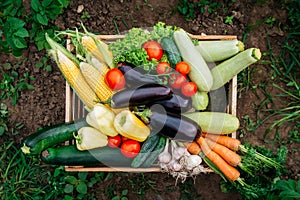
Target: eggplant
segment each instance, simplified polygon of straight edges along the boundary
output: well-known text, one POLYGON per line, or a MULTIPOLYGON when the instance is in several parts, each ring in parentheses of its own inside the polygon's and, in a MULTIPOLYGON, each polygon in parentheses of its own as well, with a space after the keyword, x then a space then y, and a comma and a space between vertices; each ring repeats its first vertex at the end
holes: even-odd
MULTIPOLYGON (((161 105, 162 105, 167 112, 178 113, 182 113, 186 112, 192 108, 192 100, 191 98, 187 98, 183 97, 180 95, 173 93, 171 98, 169 99, 163 100, 155 103, 161 105)), ((152 101, 147 107, 153 105, 152 101)))
POLYGON ((159 78, 156 76, 152 76, 146 75, 147 73, 145 70, 139 67, 134 67, 129 64, 125 63, 120 63, 122 64, 119 64, 118 68, 123 74, 126 81, 126 86, 129 88, 135 87, 136 88, 146 84, 157 84, 161 82, 159 78))
POLYGON ((197 123, 190 119, 184 116, 177 113, 174 113, 166 112, 159 106, 152 106, 150 109, 150 113, 148 116, 149 120, 149 124, 152 130, 152 132, 158 133, 173 140, 179 141, 182 142, 190 142, 194 141, 199 137, 200 137, 202 133, 202 129, 201 128, 197 123))
POLYGON ((171 98, 173 93, 171 89, 169 87, 158 84, 146 84, 136 89, 122 90, 117 92, 113 94, 110 100, 111 107, 116 109, 117 108, 121 108, 133 106, 137 106, 146 105, 150 103, 151 102, 153 103, 159 101, 169 99, 171 98))

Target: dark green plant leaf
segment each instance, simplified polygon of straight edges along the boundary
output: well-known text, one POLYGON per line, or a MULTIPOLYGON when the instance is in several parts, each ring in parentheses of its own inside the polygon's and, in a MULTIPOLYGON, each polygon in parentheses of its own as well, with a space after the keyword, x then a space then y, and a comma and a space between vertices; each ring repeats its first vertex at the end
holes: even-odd
POLYGON ((31 7, 35 12, 39 12, 39 10, 41 6, 40 2, 38 1, 40 0, 32 0, 31 3, 31 7))
POLYGON ((87 172, 79 172, 78 175, 79 180, 84 181, 85 181, 88 174, 87 172))
POLYGON ((42 5, 43 7, 47 7, 52 4, 50 3, 53 3, 53 0, 43 0, 42 5))
POLYGON ((74 198, 68 195, 65 195, 64 198, 64 200, 74 200, 74 198))
POLYGON ((122 193, 123 196, 126 196, 128 194, 128 190, 123 190, 122 193))
POLYGON ((87 185, 83 182, 79 182, 79 183, 76 187, 76 191, 82 194, 86 194, 87 192, 87 185))
POLYGON ((65 181, 70 183, 71 184, 75 185, 77 183, 77 179, 73 176, 66 176, 64 179, 65 181))
POLYGON ((39 13, 37 13, 36 17, 38 22, 43 25, 48 25, 48 19, 46 15, 43 15, 39 13))
POLYGON ((0 126, 0 136, 2 136, 4 134, 5 130, 6 129, 2 126, 0 126))
POLYGON ((25 37, 29 37, 29 35, 28 31, 24 28, 21 28, 17 30, 14 34, 16 36, 24 38, 25 37))
POLYGON ((20 37, 14 37, 14 38, 13 42, 16 48, 23 49, 27 47, 27 44, 25 39, 20 37))
POLYGON ((70 184, 66 184, 64 190, 65 193, 72 193, 74 189, 74 186, 70 184))
POLYGON ((58 0, 59 3, 65 8, 67 8, 69 4, 70 0, 58 0))

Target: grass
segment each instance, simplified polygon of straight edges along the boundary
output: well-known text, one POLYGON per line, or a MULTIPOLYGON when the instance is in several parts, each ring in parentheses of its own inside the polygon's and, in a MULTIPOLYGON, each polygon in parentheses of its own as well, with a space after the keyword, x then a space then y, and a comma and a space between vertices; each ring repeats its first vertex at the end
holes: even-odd
MULTIPOLYGON (((18 134, 18 129, 22 129, 22 124, 15 124, 14 127, 9 127, 8 122, 9 115, 7 105, 1 102, 0 108, 0 199, 64 199, 68 200, 77 199, 86 199, 87 193, 90 199, 99 199, 99 194, 94 187, 107 181, 114 178, 115 174, 102 172, 94 173, 65 172, 63 167, 43 165, 37 157, 25 157, 14 140, 16 134, 18 134)), ((248 69, 242 72, 239 76, 239 94, 246 93, 250 90, 254 92, 259 88, 263 93, 265 97, 258 106, 257 120, 252 119, 249 115, 244 116, 242 120, 245 125, 245 135, 254 132, 261 125, 272 119, 276 118, 267 130, 265 137, 270 136, 271 130, 275 130, 274 138, 272 138, 272 142, 282 145, 281 152, 278 152, 280 158, 284 159, 286 152, 285 146, 295 143, 300 143, 299 131, 300 127, 299 118, 300 92, 299 73, 296 66, 300 66, 299 61, 299 42, 297 38, 299 37, 299 7, 295 6, 298 1, 289 1, 289 7, 287 9, 292 29, 288 30, 289 34, 284 42, 279 56, 273 54, 271 43, 269 45, 269 50, 266 55, 270 58, 268 64, 274 70, 271 79, 274 80, 279 78, 282 84, 276 83, 273 86, 281 92, 276 97, 269 94, 264 84, 256 85, 252 84, 252 78, 255 73, 254 69, 248 69), (288 99, 287 104, 282 108, 278 109, 272 108, 268 108, 267 103, 272 105, 274 98, 279 99, 288 99), (294 127, 288 131, 288 135, 284 138, 280 133, 280 129, 290 124, 294 127), (266 118, 259 118, 261 113, 268 115, 266 118)), ((17 66, 12 66, 7 64, 1 66, 6 70, 1 72, 1 80, 0 84, 1 92, 1 100, 10 100, 15 106, 20 91, 28 89, 33 89, 29 82, 34 79, 28 73, 18 74, 16 71, 17 66)), ((128 186, 123 186, 120 191, 113 185, 104 189, 103 195, 109 199, 128 199, 129 194, 132 193, 142 199, 149 190, 158 192, 158 186, 156 182, 146 178, 144 174, 128 178, 128 186)), ((294 198, 299 197, 299 181, 274 179, 274 184, 268 194, 266 199, 282 199, 287 197, 294 198)), ((179 184, 181 195, 180 199, 201 199, 194 189, 193 180, 189 178, 185 184, 179 184)), ((210 8, 209 13, 217 11, 220 7, 207 1, 203 1, 203 4, 193 5, 201 9, 210 8)), ((36 67, 42 68, 48 71, 53 70, 48 66, 46 57, 38 62, 36 67)), ((122 23, 126 27, 128 26, 121 16, 115 16, 113 23, 115 24, 117 32, 120 32, 116 23, 122 23)), ((258 25, 265 23, 271 27, 276 26, 277 21, 274 17, 270 17, 258 25)), ((187 9, 186 13, 192 18, 195 12, 190 4, 190 7, 184 7, 181 9, 187 9)), ((167 191, 172 192, 175 188, 168 186, 167 191)), ((227 23, 231 23, 233 18, 228 16, 227 23)), ((85 13, 82 18, 87 19, 89 13, 85 13)), ((261 148, 260 151, 269 154, 266 149, 261 148)), ((299 151, 296 149, 290 149, 290 151, 299 151)))

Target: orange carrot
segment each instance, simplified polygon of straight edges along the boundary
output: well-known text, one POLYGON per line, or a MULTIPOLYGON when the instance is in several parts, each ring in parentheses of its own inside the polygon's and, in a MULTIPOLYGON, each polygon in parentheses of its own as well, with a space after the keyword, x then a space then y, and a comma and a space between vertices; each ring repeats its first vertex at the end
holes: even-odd
POLYGON ((201 149, 200 150, 200 146, 196 143, 198 142, 193 142, 191 143, 184 143, 184 145, 187 149, 189 153, 193 155, 197 155, 199 154, 201 149))
POLYGON ((216 153, 222 157, 227 163, 235 167, 239 165, 241 162, 241 158, 238 154, 226 147, 213 141, 208 138, 205 138, 205 140, 209 147, 210 148, 216 153))
POLYGON ((209 160, 226 176, 229 180, 234 181, 239 179, 240 175, 239 171, 235 168, 227 163, 223 158, 213 151, 211 150, 203 137, 199 137, 197 140, 197 142, 200 146, 202 151, 209 160))
POLYGON ((205 134, 205 137, 210 139, 215 142, 224 146, 234 151, 238 151, 241 144, 241 143, 238 139, 223 135, 209 134, 205 134))

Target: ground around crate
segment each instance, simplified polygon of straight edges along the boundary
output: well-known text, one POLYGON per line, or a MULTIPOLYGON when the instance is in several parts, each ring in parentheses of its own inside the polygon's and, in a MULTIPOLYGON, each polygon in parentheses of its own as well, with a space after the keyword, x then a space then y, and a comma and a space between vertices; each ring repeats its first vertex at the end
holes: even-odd
MULTIPOLYGON (((245 41, 246 47, 258 47, 263 52, 268 51, 267 40, 267 35, 276 52, 276 47, 279 51, 285 32, 278 28, 281 24, 285 24, 287 15, 276 1, 254 1, 221 1, 223 8, 217 12, 206 12, 195 11, 196 18, 188 21, 177 10, 177 1, 147 0, 149 1, 139 0, 135 1, 129 0, 77 0, 72 2, 62 15, 53 22, 62 30, 78 27, 82 21, 87 29, 102 34, 115 34, 136 26, 143 27, 149 27, 160 21, 164 22, 168 25, 175 25, 183 28, 193 34, 220 34, 237 35, 241 41, 248 31, 245 41), (263 22, 270 17, 276 18, 276 25, 272 26, 263 22), (83 5, 83 11, 79 12, 78 7, 83 5), (228 16, 235 16, 231 22, 228 16)), ((9 119, 12 127, 17 123, 25 124, 14 140, 19 143, 23 137, 44 126, 65 122, 65 81, 54 63, 49 61, 53 68, 51 72, 35 67, 35 63, 39 62, 44 55, 45 51, 40 51, 32 44, 25 52, 18 70, 19 74, 27 72, 36 79, 29 82, 36 88, 31 91, 23 91, 15 107, 9 106, 9 119)), ((214 174, 201 175, 194 180, 188 180, 185 185, 175 185, 175 179, 167 174, 153 173, 145 174, 117 173, 112 179, 95 185, 89 192, 99 199, 105 199, 104 190, 112 185, 118 193, 127 188, 129 190, 128 199, 137 199, 138 193, 137 189, 143 187, 136 185, 141 179, 145 180, 143 184, 146 192, 145 199, 178 199, 183 196, 183 191, 187 191, 196 199, 203 199, 207 200, 214 199, 240 199, 239 193, 228 194, 221 191, 219 183, 221 179, 218 175, 214 174), (155 182, 155 188, 152 187, 155 182)), ((249 119, 255 120, 257 116, 257 107, 264 97, 259 85, 264 83, 271 94, 278 92, 270 84, 270 69, 268 65, 256 64, 250 67, 253 71, 251 84, 257 87, 256 94, 250 89, 248 91, 245 85, 239 85, 238 116, 241 122, 241 131, 246 131, 250 128, 249 119)), ((265 145, 273 149, 272 144, 264 144, 262 136, 268 125, 259 127, 254 134, 246 134, 241 140, 256 145, 265 145)), ((299 168, 295 163, 293 154, 289 154, 287 162, 288 168, 295 177, 299 172, 299 168)), ((21 61, 1 53, 0 58, 1 63, 9 62, 15 64, 21 61)), ((28 10, 30 1, 23 1, 28 10)), ((275 102, 277 107, 281 107, 280 102, 275 102)), ((283 134, 287 134, 287 130, 282 130, 283 134)), ((293 149, 300 148, 294 144, 293 149)))

